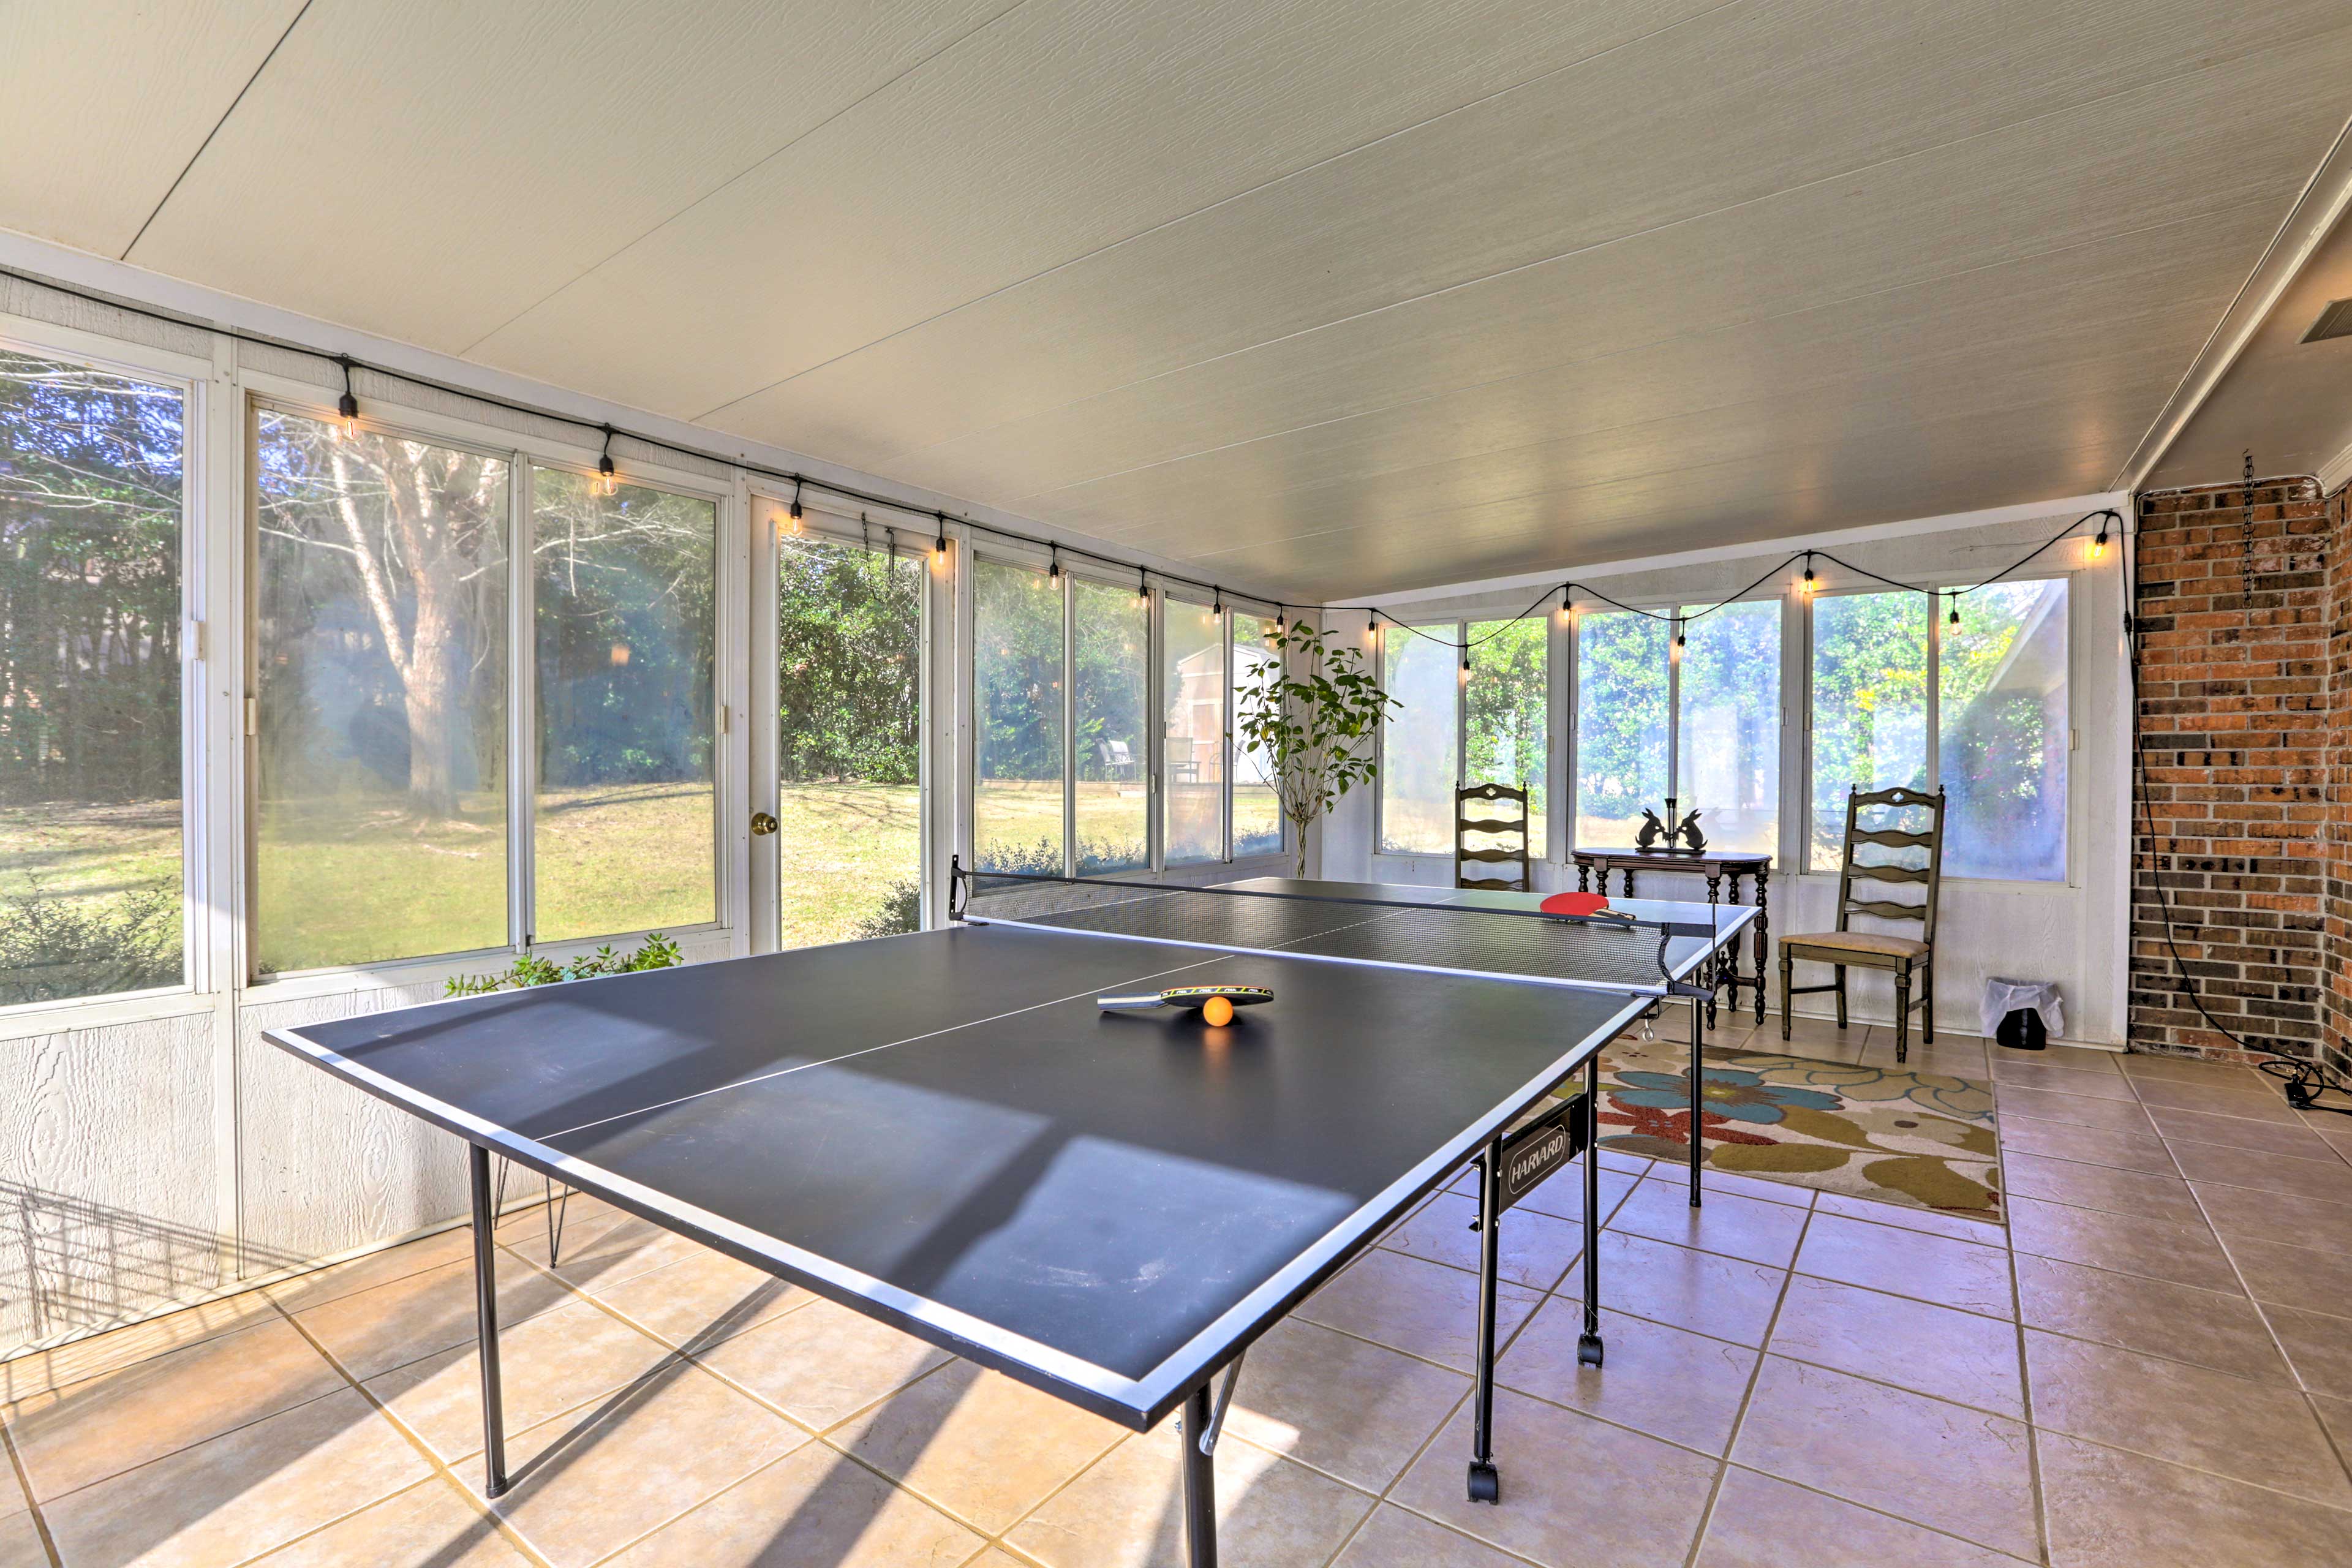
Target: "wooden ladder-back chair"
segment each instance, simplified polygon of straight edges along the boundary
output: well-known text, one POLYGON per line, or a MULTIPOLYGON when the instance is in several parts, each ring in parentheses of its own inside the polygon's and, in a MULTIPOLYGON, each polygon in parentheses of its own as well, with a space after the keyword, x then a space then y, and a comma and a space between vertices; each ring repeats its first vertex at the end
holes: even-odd
POLYGON ((1493 783, 1456 788, 1456 850, 1457 887, 1517 891, 1532 891, 1529 849, 1529 795, 1528 790, 1493 783), (1517 866, 1516 877, 1471 877, 1468 872, 1472 862, 1517 866), (1474 818, 1468 812, 1473 802, 1486 804, 1490 815, 1474 818), (1517 805, 1517 816, 1491 815, 1496 806, 1517 805), (1468 839, 1475 833, 1487 840, 1484 847, 1474 847, 1468 839))
POLYGON ((1897 1062, 1907 1059, 1909 1014, 1915 1006, 1921 1010, 1923 1042, 1933 1046, 1933 947, 1937 921, 1946 795, 1896 787, 1876 792, 1850 791, 1833 931, 1780 937, 1782 1038, 1790 1039, 1790 998, 1798 994, 1835 993, 1837 1026, 1847 1027, 1846 969, 1850 964, 1891 971, 1895 991, 1897 1062), (1894 814, 1919 808, 1927 813, 1927 826, 1917 831, 1861 826, 1863 813, 1880 806, 1894 814), (1923 884, 1926 898, 1917 903, 1857 895, 1855 885, 1862 882, 1923 884), (1921 922, 1917 938, 1850 930, 1851 917, 1857 913, 1886 920, 1921 922), (1793 984, 1793 965, 1798 960, 1832 964, 1836 976, 1831 984, 1800 987, 1793 984), (1864 846, 1874 846, 1897 855, 1924 849, 1924 865, 1856 860, 1864 846), (1916 1001, 1912 994, 1915 977, 1919 984, 1916 1001))

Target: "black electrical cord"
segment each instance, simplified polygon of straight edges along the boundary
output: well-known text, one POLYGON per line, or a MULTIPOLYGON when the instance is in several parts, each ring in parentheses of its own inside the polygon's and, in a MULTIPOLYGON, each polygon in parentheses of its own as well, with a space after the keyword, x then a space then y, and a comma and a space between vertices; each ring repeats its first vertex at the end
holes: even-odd
POLYGON ((2132 740, 2131 749, 2140 815, 2147 834, 2151 889, 2155 895, 2166 947, 2172 960, 2180 994, 2185 994, 2208 1026, 2238 1049, 2267 1058, 2254 1064, 2263 1070, 2285 1080, 2284 1098, 2296 1109, 2333 1110, 2352 1115, 2352 1105, 2320 1105, 2317 1097, 2330 1089, 2352 1096, 2352 1088, 2319 1063, 2289 1058, 2268 1047, 2251 1044, 2225 1026, 2208 1008, 2179 949, 2172 910, 2157 847, 2157 826, 2148 789, 2147 751, 2140 703, 2140 647, 2138 526, 2137 520, 2121 530, 2126 598, 2124 624, 2126 639, 2132 740))

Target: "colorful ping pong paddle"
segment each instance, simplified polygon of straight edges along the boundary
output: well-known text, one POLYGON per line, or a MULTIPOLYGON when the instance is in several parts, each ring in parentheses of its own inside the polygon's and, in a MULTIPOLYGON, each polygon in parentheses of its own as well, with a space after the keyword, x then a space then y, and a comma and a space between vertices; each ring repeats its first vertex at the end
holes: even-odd
POLYGON ((1590 892, 1563 892, 1549 896, 1540 902, 1538 909, 1544 913, 1589 918, 1595 917, 1631 923, 1633 917, 1625 912, 1611 909, 1606 894, 1590 892))
POLYGON ((1161 1006, 1202 1009, 1205 1021, 1220 1026, 1231 1020, 1233 1008, 1271 1002, 1275 994, 1269 987, 1245 985, 1192 985, 1168 988, 1158 992, 1097 997, 1097 1005, 1104 1010, 1138 1010, 1161 1006))

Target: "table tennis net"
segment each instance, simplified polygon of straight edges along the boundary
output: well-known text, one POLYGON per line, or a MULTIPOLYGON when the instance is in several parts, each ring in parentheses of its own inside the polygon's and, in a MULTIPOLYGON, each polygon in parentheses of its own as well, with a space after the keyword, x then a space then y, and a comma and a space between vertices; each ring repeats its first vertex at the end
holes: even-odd
POLYGON ((1165 942, 1208 948, 1265 952, 1464 973, 1582 983, 1647 993, 1663 988, 1670 968, 1679 977, 1703 958, 1711 944, 1705 939, 1677 935, 1664 941, 1657 927, 1547 919, 1475 908, 1255 892, 1242 889, 1126 886, 968 873, 963 918, 1113 938, 1165 942))

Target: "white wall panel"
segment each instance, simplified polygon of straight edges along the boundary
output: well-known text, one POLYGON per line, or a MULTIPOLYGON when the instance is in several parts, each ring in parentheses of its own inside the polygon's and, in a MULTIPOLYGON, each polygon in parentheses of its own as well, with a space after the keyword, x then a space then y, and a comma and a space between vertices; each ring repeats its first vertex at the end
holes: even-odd
POLYGON ((156 1302, 205 1293, 224 1281, 224 1247, 213 1154, 212 1015, 198 1012, 0 1041, 0 1352, 144 1315, 156 1302))

